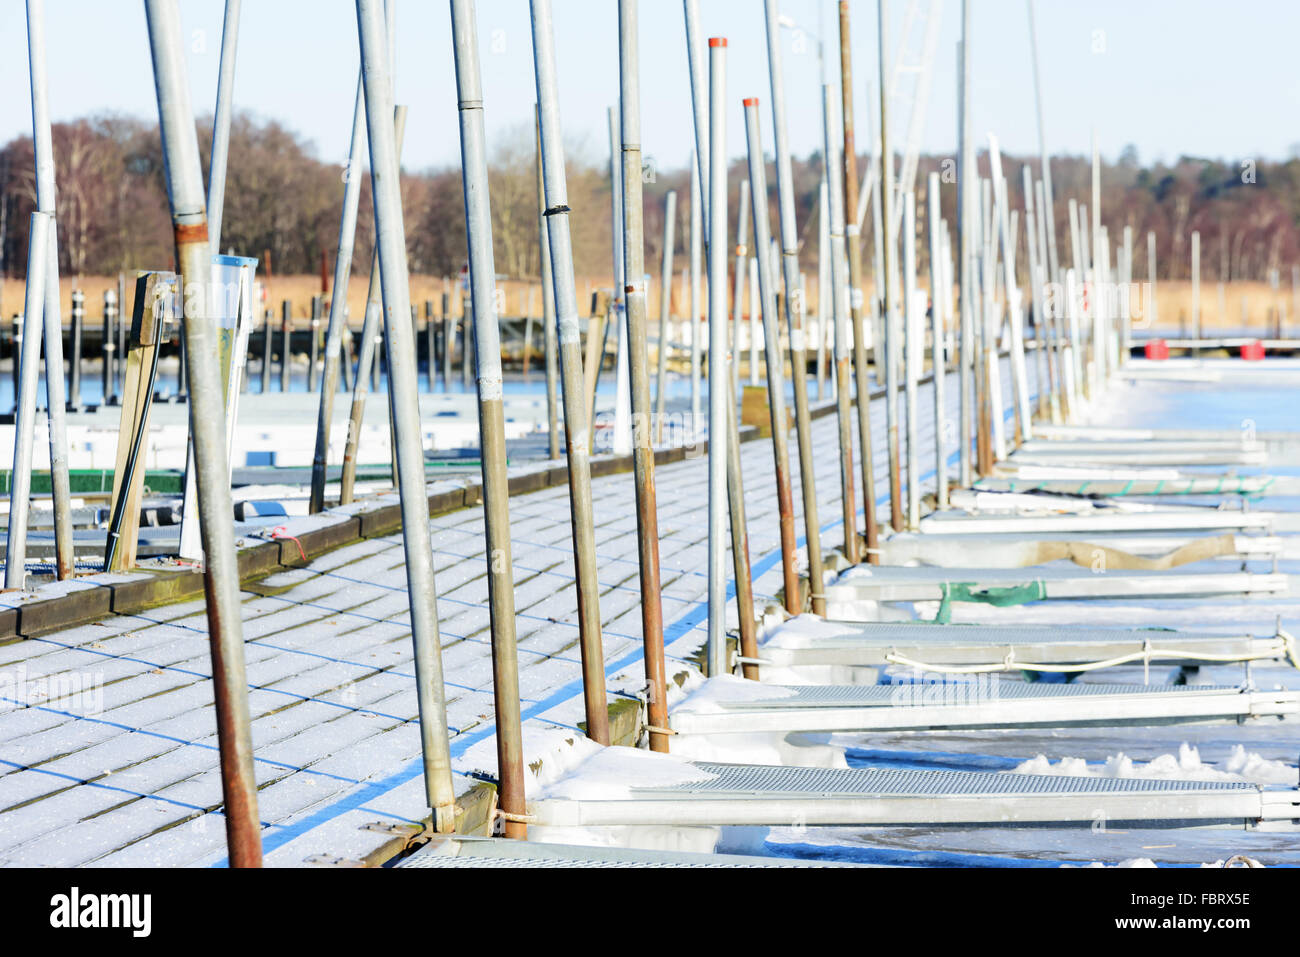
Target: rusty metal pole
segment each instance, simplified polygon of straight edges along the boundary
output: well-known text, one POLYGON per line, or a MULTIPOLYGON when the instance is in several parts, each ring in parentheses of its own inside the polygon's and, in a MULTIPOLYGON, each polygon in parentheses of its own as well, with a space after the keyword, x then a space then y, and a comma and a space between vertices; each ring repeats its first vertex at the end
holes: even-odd
POLYGON ((46 66, 44 0, 27 0, 27 13, 37 210, 51 216, 48 236, 49 250, 45 271, 45 302, 43 312, 50 464, 56 547, 56 575, 61 581, 74 575, 74 554, 65 409, 65 393, 56 209, 55 176, 46 66))
MULTIPOLYGON (((789 460, 787 416, 784 395, 784 366, 781 351, 773 265, 769 256, 760 253, 754 257, 758 272, 764 340, 782 558, 784 607, 792 615, 800 612, 796 556, 795 523, 789 460)), ((765 162, 758 116, 758 98, 744 99, 755 241, 755 250, 767 250, 771 241, 765 162)))
MULTIPOLYGON (((580 646, 588 738, 607 745, 609 738, 589 457, 589 422, 585 388, 561 120, 559 111, 558 82, 550 0, 531 0, 530 6, 544 186, 544 211, 554 293, 567 461, 580 646)), ((667 722, 666 700, 661 696, 648 704, 651 724, 667 722)), ((663 735, 653 736, 659 739, 657 750, 667 750, 663 735)), ((650 688, 662 691, 662 684, 650 688)))
MULTIPOLYGON (((646 292, 644 278, 644 260, 638 18, 637 0, 619 0, 619 39, 621 132, 623 160, 623 197, 625 301, 633 424, 633 452, 638 524, 638 543, 645 666, 651 699, 666 707, 666 688, 657 513, 646 335, 646 292)), ((650 720, 652 749, 667 751, 666 715, 650 720)))
POLYGON ((455 824, 455 794, 451 774, 432 549, 420 433, 417 382, 409 318, 409 285, 400 190, 398 153, 393 128, 388 124, 394 110, 383 14, 379 0, 356 0, 376 224, 376 235, 390 356, 388 389, 396 428, 401 486, 402 541, 406 568, 426 794, 436 831, 453 831, 455 824))
POLYGON ((262 858, 239 600, 239 577, 231 519, 233 511, 227 462, 223 387, 219 368, 207 358, 217 353, 217 328, 208 308, 211 256, 197 138, 185 72, 179 13, 175 0, 145 0, 177 259, 179 264, 190 391, 190 419, 204 565, 205 589, 229 860, 234 867, 260 867, 262 858))
POLYGON ((361 161, 365 145, 364 94, 360 77, 357 86, 348 163, 344 173, 344 198, 336 249, 333 289, 325 339, 325 369, 319 401, 309 506, 309 512, 315 513, 323 510, 334 399, 340 373, 342 336, 346 319, 347 295, 351 271, 362 178, 361 161))
MULTIPOLYGON (((488 577, 498 771, 499 805, 505 816, 505 836, 519 838, 526 837, 521 715, 509 509, 500 335, 497 313, 486 140, 474 0, 450 0, 452 20, 471 291, 475 327, 476 363, 488 577)), ((396 348, 389 350, 390 365, 397 362, 396 348)))
MULTIPOLYGON (((847 279, 845 275, 844 198, 843 171, 840 164, 840 148, 834 137, 837 116, 832 89, 829 84, 823 84, 824 153, 828 182, 832 287, 831 291, 835 329, 835 370, 843 519, 844 555, 851 565, 861 562, 860 545, 856 525, 851 413, 850 352, 847 310, 847 279)), ((860 392, 859 400, 865 404, 869 415, 869 392, 865 400, 860 392)))
MULTIPOLYGON (((856 374, 857 401, 863 504, 865 516, 866 552, 868 561, 876 565, 879 561, 870 401, 870 383, 867 362, 867 326, 864 315, 865 297, 863 289, 861 234, 858 217, 854 214, 845 226, 853 345, 853 363, 856 374)), ((844 210, 855 211, 859 208, 859 183, 854 129, 849 12, 848 0, 841 0, 839 5, 844 187, 844 210)))
POLYGON ((799 288, 798 231, 795 215, 794 183, 787 135, 779 28, 777 20, 777 0, 765 0, 766 35, 768 51, 780 217, 780 242, 784 284, 787 293, 783 298, 791 360, 802 497, 812 610, 817 614, 825 614, 825 603, 822 594, 824 571, 821 550, 808 395, 804 327, 804 299, 799 288))

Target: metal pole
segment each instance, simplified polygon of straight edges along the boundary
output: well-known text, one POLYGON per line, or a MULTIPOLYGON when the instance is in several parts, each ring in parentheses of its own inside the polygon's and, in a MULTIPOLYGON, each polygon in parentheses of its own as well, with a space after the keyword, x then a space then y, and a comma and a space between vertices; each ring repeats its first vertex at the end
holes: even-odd
MULTIPOLYGON (((730 335, 732 358, 731 362, 733 397, 738 383, 738 375, 740 344, 740 330, 742 326, 745 284, 748 274, 746 262, 749 252, 747 241, 750 230, 749 222, 750 184, 748 178, 741 178, 739 191, 733 284, 732 318, 730 335)), ((762 251, 755 248, 755 255, 762 255, 762 251)))
POLYGON ((270 391, 273 339, 274 335, 272 325, 274 312, 268 307, 264 312, 263 334, 264 334, 260 392, 265 395, 270 391))
POLYGON ((231 519, 233 510, 227 462, 222 372, 207 358, 217 353, 217 331, 209 309, 208 285, 211 273, 211 249, 207 228, 198 144, 185 74, 179 15, 175 0, 145 0, 177 258, 181 273, 181 296, 191 398, 189 408, 205 574, 205 587, 229 859, 235 867, 261 866, 261 851, 239 599, 239 580, 231 519))
MULTIPOLYGON (((548 454, 551 460, 560 459, 560 442, 558 416, 558 346, 556 320, 556 307, 552 260, 547 225, 544 169, 541 139, 541 123, 540 104, 535 109, 536 137, 536 165, 538 197, 540 278, 542 289, 543 328, 545 348, 545 363, 547 394, 548 454)), ((434 363, 433 341, 430 335, 429 367, 430 371, 430 391, 433 391, 434 363)), ((430 319, 430 329, 434 328, 430 319)))
MULTIPOLYGON (((689 81, 693 108, 693 118, 695 145, 694 164, 699 171, 701 203, 703 208, 709 208, 709 184, 707 178, 710 165, 710 142, 705 87, 703 52, 700 36, 698 0, 683 0, 689 81)), ((703 225, 705 243, 707 247, 709 222, 705 221, 703 225)))
MULTIPOLYGON (((840 453, 841 493, 845 558, 852 564, 858 564, 861 560, 857 525, 854 483, 851 411, 850 358, 846 309, 848 292, 845 273, 844 202, 843 172, 840 163, 840 148, 834 137, 836 115, 832 89, 829 84, 823 84, 824 153, 828 182, 832 283, 831 290, 835 328, 835 349, 838 433, 840 453)), ((869 391, 865 400, 859 392, 859 401, 869 407, 869 391)))
POLYGON ((690 373, 690 401, 691 407, 690 440, 692 445, 700 432, 700 424, 702 413, 702 325, 701 318, 703 311, 703 206, 699 154, 695 153, 691 164, 690 179, 691 194, 689 226, 690 234, 690 317, 689 321, 691 332, 690 373))
POLYGON ((759 369, 759 332, 758 325, 761 320, 759 301, 760 302, 757 257, 749 257, 749 313, 748 317, 749 347, 748 367, 749 375, 749 385, 756 387, 760 386, 759 369))
POLYGON ((396 428, 400 476, 403 541, 412 631, 426 792, 436 830, 454 830, 455 794, 451 777, 431 540, 413 352, 410 347, 409 292, 396 141, 389 122, 393 109, 382 9, 379 0, 356 0, 376 224, 384 307, 390 347, 389 391, 396 428))
POLYGON ((51 216, 48 234, 49 251, 44 273, 46 285, 43 314, 46 370, 46 395, 56 547, 56 574, 61 581, 74 575, 74 559, 70 486, 68 468, 63 367, 63 353, 56 210, 55 175, 45 55, 44 0, 27 0, 28 41, 33 127, 33 143, 37 194, 36 209, 51 216))
POLYGON ((20 358, 15 344, 14 367, 18 372, 14 419, 15 425, 5 562, 5 589, 21 589, 25 587, 25 568, 31 476, 42 329, 49 233, 52 216, 34 210, 30 219, 26 283, 20 358))
POLYGON ((1200 236, 1199 231, 1193 231, 1191 235, 1191 296, 1192 336, 1195 342, 1192 352, 1193 357, 1198 357, 1200 352, 1200 342, 1202 335, 1200 308, 1200 236))
POLYGON ((656 443, 663 444, 666 407, 667 372, 670 313, 676 217, 676 191, 669 191, 666 198, 661 277, 661 296, 658 332, 657 378, 656 389, 656 443))
MULTIPOLYGON (((647 308, 644 275, 644 260, 638 18, 637 0, 619 0, 620 99, 622 156, 623 238, 626 326, 633 421, 633 453, 637 511, 643 640, 648 682, 652 684, 654 698, 667 702, 659 557, 659 538, 650 414, 649 376, 645 326, 647 308)), ((710 395, 720 381, 710 379, 710 395)), ((667 750, 667 741, 660 741, 662 749, 667 750)), ((666 726, 651 722, 662 730, 666 726)))
POLYGON ((104 291, 103 318, 101 344, 102 365, 101 374, 102 402, 106 406, 111 404, 113 388, 113 357, 115 350, 115 323, 117 308, 116 294, 112 288, 104 291))
POLYGON ((316 439, 313 460, 309 512, 316 513, 323 509, 334 398, 337 391, 342 357, 341 343, 346 320, 347 296, 353 256, 362 177, 361 160, 365 144, 364 92, 359 77, 355 101, 348 164, 345 171, 343 206, 336 249, 333 288, 326 332, 324 376, 319 400, 316 439))
POLYGON ((1023 335, 1023 314, 1016 296, 1018 290, 1015 273, 1015 243, 1010 226, 1010 214, 1007 182, 1002 173, 1001 155, 996 137, 989 133, 990 160, 998 219, 999 242, 1002 248, 1003 278, 1010 333, 1010 359, 1013 393, 1021 441, 1032 438, 1031 412, 1029 402, 1023 335))
POLYGON ((1060 277, 1057 252, 1055 218, 1050 159, 1046 150, 1034 12, 1034 0, 1026 0, 1028 14, 1035 103, 1043 184, 1044 182, 1045 202, 1041 214, 1044 218, 1047 229, 1048 274, 1053 283, 1060 283, 1060 277))
POLYGON ((804 300, 799 291, 798 230, 795 218, 794 184, 787 135, 779 27, 777 20, 777 0, 764 0, 767 40, 780 216, 780 239, 785 295, 783 299, 790 348, 806 545, 808 555, 810 594, 813 612, 820 615, 826 613, 823 594, 824 572, 821 549, 808 396, 806 358, 804 338, 804 300))
POLYGON ((1030 289, 1030 305, 1034 319, 1035 345, 1037 376, 1037 416, 1044 421, 1050 418, 1049 398, 1052 378, 1045 334, 1045 325, 1042 310, 1041 287, 1037 271, 1038 255, 1036 248, 1039 231, 1034 201, 1032 177, 1028 164, 1023 164, 1022 169, 1022 191, 1024 203, 1027 259, 1026 268, 1030 289))
MULTIPOLYGON (((532 0, 530 5, 545 198, 546 234, 551 260, 563 401, 564 435, 567 458, 580 646, 588 738, 606 745, 609 739, 589 458, 589 421, 586 403, 565 163, 551 7, 551 0, 532 0)), ((650 723, 666 727, 667 707, 663 684, 648 680, 651 697, 648 707, 650 723)), ((651 735, 652 749, 667 751, 666 735, 651 735)), ((647 679, 651 678, 656 663, 647 662, 647 679)))
MULTIPOLYGON (((771 424, 782 558, 784 607, 792 616, 800 612, 795 524, 789 461, 787 416, 784 401, 784 364, 782 360, 775 290, 775 277, 770 257, 761 253, 754 257, 758 273, 767 375, 769 413, 771 424)), ((744 99, 755 244, 756 251, 766 250, 771 242, 765 162, 759 123, 757 98, 744 99)), ((750 309, 759 308, 755 302, 750 309)))
POLYGON ((72 294, 71 318, 72 322, 69 397, 68 405, 74 411, 81 411, 80 393, 81 385, 82 340, 84 328, 85 302, 84 292, 75 289, 72 294))
POLYGON ((962 39, 958 44, 959 155, 957 215, 958 221, 959 328, 960 346, 959 350, 960 424, 959 480, 962 488, 969 488, 974 480, 972 449, 974 416, 976 412, 973 401, 975 356, 973 278, 971 268, 972 244, 971 202, 973 195, 974 168, 970 155, 970 67, 969 50, 970 0, 962 0, 962 39))
POLYGON ((900 340, 904 384, 905 408, 907 491, 907 527, 911 530, 918 529, 920 517, 919 406, 919 372, 923 326, 919 323, 916 282, 916 253, 915 194, 909 189, 903 196, 902 242, 903 246, 902 278, 903 282, 903 305, 900 340))
POLYGON ((281 302, 281 354, 280 377, 280 392, 290 392, 291 362, 292 310, 291 300, 286 299, 281 302))
POLYGON ((819 185, 818 202, 818 303, 816 365, 817 397, 820 402, 825 395, 827 334, 830 320, 831 274, 828 183, 824 171, 819 185))
POLYGON ((938 172, 931 172, 928 177, 927 196, 929 211, 932 341, 932 370, 935 419, 935 468, 936 508, 945 509, 948 503, 947 472, 947 457, 945 453, 945 440, 948 423, 946 411, 945 369, 945 328, 947 295, 952 285, 946 281, 943 264, 943 236, 945 232, 941 219, 940 178, 938 172))
POLYGON ((883 310, 886 392, 888 469, 889 473, 891 526, 895 532, 904 528, 898 412, 897 379, 893 356, 897 351, 894 343, 897 335, 895 317, 896 290, 892 287, 895 274, 891 204, 894 192, 894 169, 889 137, 889 79, 890 61, 888 47, 887 0, 877 0, 879 37, 881 180, 880 208, 882 221, 886 228, 881 250, 882 273, 884 285, 883 310))
MULTIPOLYGON (((853 364, 856 372, 857 410, 867 558, 873 565, 879 561, 870 401, 870 381, 867 360, 868 329, 864 312, 865 298, 863 291, 861 232, 856 214, 845 226, 853 347, 853 364)), ((848 0, 840 0, 839 8, 843 147, 843 204, 841 212, 859 209, 859 193, 853 107, 849 10, 848 0)), ((858 554, 855 532, 853 552, 858 554)))
MULTIPOLYGON (((319 355, 319 335, 322 307, 322 296, 314 295, 311 301, 309 356, 309 361, 307 381, 307 391, 311 393, 315 392, 317 387, 317 370, 319 355)), ((414 311, 412 327, 414 331, 414 311)))
POLYGON ((220 255, 220 246, 233 96, 233 86, 241 0, 226 0, 223 21, 222 42, 219 67, 217 95, 213 126, 207 202, 212 255, 220 255))
POLYGON ((709 176, 709 238, 708 262, 709 334, 708 501, 708 598, 707 673, 711 678, 727 673, 727 654, 725 616, 726 586, 724 530, 727 465, 727 414, 729 377, 726 367, 726 347, 727 325, 725 236, 727 231, 725 113, 725 38, 709 38, 709 103, 710 107, 709 176))
MULTIPOLYGON (((488 556, 488 596, 491 630, 498 771, 499 805, 504 813, 506 837, 526 837, 526 824, 515 817, 525 813, 521 718, 506 462, 505 423, 503 408, 500 334, 497 317, 486 142, 474 0, 450 0, 452 18, 471 290, 474 306, 478 399, 486 542, 488 556)), ((390 378, 395 366, 407 364, 397 352, 396 322, 389 321, 390 378)), ((418 425, 418 412, 413 391, 408 397, 418 425)), ((423 466, 421 461, 419 486, 423 498, 423 466)), ((388 314, 400 318, 401 310, 388 314)))
MULTIPOLYGON (((626 315, 626 286, 634 280, 625 273, 623 246, 625 240, 623 218, 623 177, 621 139, 617 111, 612 107, 607 109, 610 144, 609 164, 611 184, 611 247, 614 285, 610 302, 610 319, 605 331, 607 337, 612 325, 616 340, 614 369, 615 379, 615 399, 612 448, 615 454, 630 454, 632 445, 631 400, 626 315)), ((641 174, 638 166, 637 177, 641 174)))
MULTIPOLYGON (((379 338, 382 309, 380 254, 377 242, 372 254, 363 324, 358 351, 358 360, 340 478, 340 504, 348 504, 353 502, 358 450, 365 408, 369 392, 376 386, 378 359, 376 342, 379 338)), ((394 108, 394 140, 399 159, 404 137, 406 106, 400 105, 394 108)), ((394 474, 395 485, 400 479, 394 474)), ((367 117, 371 113, 367 104, 367 117)), ((396 456, 395 443, 392 450, 396 456)), ((390 427, 392 413, 390 405, 390 427)))

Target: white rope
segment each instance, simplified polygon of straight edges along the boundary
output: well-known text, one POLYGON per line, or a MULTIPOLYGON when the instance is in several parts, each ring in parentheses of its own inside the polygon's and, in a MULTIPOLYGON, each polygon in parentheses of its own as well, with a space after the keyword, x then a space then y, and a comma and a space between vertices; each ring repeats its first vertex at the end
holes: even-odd
POLYGON ((923 662, 893 651, 884 656, 887 662, 924 670, 955 674, 974 674, 1018 670, 1060 673, 1080 673, 1140 661, 1150 662, 1152 658, 1170 658, 1222 663, 1241 662, 1284 657, 1300 671, 1300 662, 1294 637, 1279 630, 1279 643, 1261 651, 1239 654, 1220 654, 1178 649, 1153 648, 1147 643, 1142 650, 1097 661, 1074 664, 1052 664, 1017 661, 1012 650, 998 663, 967 665, 943 665, 923 662))

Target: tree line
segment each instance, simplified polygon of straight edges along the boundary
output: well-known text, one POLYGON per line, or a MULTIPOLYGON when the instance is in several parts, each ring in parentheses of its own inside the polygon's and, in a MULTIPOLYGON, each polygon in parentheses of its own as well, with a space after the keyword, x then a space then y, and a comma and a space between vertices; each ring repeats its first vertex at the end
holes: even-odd
MULTIPOLYGON (((1135 231, 1134 278, 1146 278, 1146 233, 1155 232, 1160 278, 1188 278, 1191 231, 1201 232, 1202 278, 1267 280, 1300 262, 1300 157, 1278 162, 1208 160, 1183 156, 1171 164, 1142 165, 1131 147, 1102 171, 1102 216, 1115 250, 1125 224, 1135 231)), ((173 255, 158 125, 120 114, 100 114, 53 125, 61 272, 69 277, 171 267, 173 255)), ((263 265, 278 275, 332 272, 343 194, 344 166, 320 160, 312 144, 279 122, 243 112, 232 123, 222 248, 271 260, 263 265)), ((497 139, 489 163, 497 272, 521 279, 539 275, 538 196, 534 131, 523 126, 497 139)), ((451 168, 403 171, 401 178, 411 272, 438 276, 457 274, 467 260, 461 171, 451 168)), ((609 275, 612 256, 608 156, 577 143, 567 149, 576 272, 585 276, 609 275)), ((17 137, 0 148, 0 273, 19 278, 25 271, 28 221, 35 199, 32 139, 17 137)), ((658 277, 662 253, 666 193, 678 192, 674 272, 688 265, 689 174, 686 169, 662 170, 649 157, 644 171, 646 270, 658 277)), ((793 163, 802 265, 815 273, 818 241, 817 201, 823 161, 818 153, 793 163)), ((1060 262, 1069 264, 1067 198, 1091 202, 1091 167, 1087 157, 1057 157, 1052 160, 1060 262)), ((956 191, 946 156, 926 156, 918 161, 917 211, 925 211, 927 173, 939 170, 943 181, 941 207, 950 228, 956 229, 956 191)), ((374 234, 369 177, 364 176, 352 270, 368 274, 374 234)), ((1020 159, 1003 159, 1012 209, 1022 209, 1020 159)), ((927 222, 917 215, 919 268, 928 271, 927 222)), ((729 177, 734 232, 738 188, 746 165, 737 159, 729 177)), ((205 170, 210 148, 210 119, 196 124, 205 170)), ((778 231, 774 173, 769 166, 769 208, 774 234, 778 231)), ((871 256, 871 219, 864 227, 867 256, 871 256)), ((1027 159, 1036 179, 1041 174, 1037 159, 1027 159)), ((988 173, 987 155, 978 158, 982 176, 988 173)))

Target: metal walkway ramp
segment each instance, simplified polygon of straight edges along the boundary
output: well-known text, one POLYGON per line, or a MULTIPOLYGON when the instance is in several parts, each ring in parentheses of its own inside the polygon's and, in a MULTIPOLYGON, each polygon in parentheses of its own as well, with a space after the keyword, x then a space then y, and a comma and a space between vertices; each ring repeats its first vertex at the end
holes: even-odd
POLYGON ((856 566, 824 589, 828 616, 846 620, 871 620, 861 617, 875 611, 865 603, 887 601, 961 601, 1013 606, 1040 600, 1069 599, 1142 598, 1276 594, 1289 589, 1286 574, 1238 572, 1093 571, 1074 565, 1011 569, 856 566))
POLYGON ((1232 495, 1255 497, 1266 495, 1288 496, 1300 494, 1300 477, 1288 475, 1250 475, 1197 473, 1167 468, 1091 468, 1027 464, 1021 468, 1008 469, 1000 462, 994 476, 976 480, 974 487, 982 491, 1030 492, 1035 491, 1063 494, 1113 496, 1232 495))
POLYGON ((394 866, 416 868, 710 868, 866 867, 874 865, 852 863, 811 861, 744 855, 715 854, 613 847, 539 843, 498 838, 436 837, 394 866))
POLYGON ((541 799, 528 804, 533 823, 559 826, 648 825, 709 826, 724 825, 783 826, 795 821, 812 826, 1022 824, 1118 824, 1142 822, 1146 827, 1215 823, 1248 826, 1261 821, 1290 821, 1300 816, 1300 792, 1293 789, 1264 789, 1248 784, 1155 779, 1077 777, 950 771, 805 768, 696 762, 692 766, 700 773, 697 780, 665 787, 631 788, 631 797, 603 800, 541 799))
POLYGON ((1152 629, 1107 629, 1049 626, 958 624, 939 624, 928 622, 822 622, 802 623, 801 635, 786 643, 779 628, 760 649, 756 664, 777 666, 830 665, 881 667, 893 664, 917 667, 923 670, 956 669, 968 671, 1077 670, 1135 662, 1164 663, 1222 662, 1287 658, 1296 652, 1285 636, 1217 635, 1194 634, 1152 629))
POLYGON ((1027 443, 1015 452, 1005 464, 1015 467, 1026 465, 1056 466, 1062 465, 1129 466, 1263 466, 1270 460, 1267 451, 1261 448, 1223 447, 1206 446, 1194 449, 1189 443, 1168 443, 1152 442, 1136 444, 1127 448, 1112 444, 1072 442, 1027 443))
POLYGON ((1144 725, 1233 721, 1300 714, 1300 691, 1247 691, 1237 687, 1110 684, 1044 684, 981 678, 963 683, 921 683, 882 685, 847 685, 769 686, 773 696, 710 700, 700 711, 690 710, 689 699, 670 714, 670 726, 679 734, 862 732, 919 730, 1144 725))
POLYGON ((1065 514, 1046 512, 1039 514, 974 514, 952 510, 931 513, 919 522, 921 534, 938 533, 949 535, 983 535, 1001 533, 1043 532, 1062 533, 1177 531, 1267 531, 1277 524, 1280 516, 1274 513, 1206 508, 1183 508, 1166 510, 1130 511, 1099 509, 1083 514, 1065 514))
POLYGON ((1091 565, 1099 548, 1112 553, 1107 555, 1107 567, 1174 567, 1204 559, 1267 560, 1277 557, 1300 557, 1300 544, 1277 536, 1224 533, 1203 535, 1155 532, 1091 531, 1087 532, 1021 531, 994 532, 978 535, 938 531, 921 533, 904 532, 892 534, 878 543, 881 564, 892 566, 918 564, 941 567, 974 566, 989 568, 1021 568, 1064 557, 1091 565))

